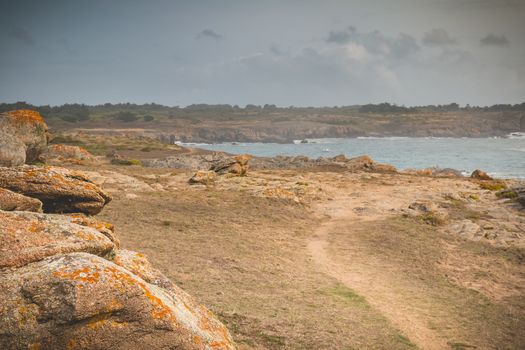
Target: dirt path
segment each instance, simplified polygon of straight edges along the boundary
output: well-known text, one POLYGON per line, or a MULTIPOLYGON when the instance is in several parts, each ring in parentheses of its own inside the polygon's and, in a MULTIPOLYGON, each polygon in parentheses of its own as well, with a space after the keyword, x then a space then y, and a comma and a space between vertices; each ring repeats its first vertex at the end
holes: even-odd
POLYGON ((410 200, 410 194, 395 192, 394 188, 389 189, 382 186, 380 190, 374 191, 368 188, 365 195, 361 196, 357 194, 351 197, 344 197, 336 198, 327 206, 320 208, 330 215, 331 219, 320 227, 308 244, 309 253, 322 270, 359 294, 366 298, 370 305, 377 309, 386 317, 415 344, 421 349, 444 349, 449 348, 446 340, 441 337, 433 330, 428 327, 426 317, 408 303, 404 295, 398 293, 391 285, 395 283, 390 276, 372 264, 365 264, 361 263, 357 266, 349 266, 337 262, 328 254, 328 238, 331 233, 344 230, 345 234, 352 234, 352 228, 365 221, 384 218, 389 214, 385 211, 392 208, 406 205, 406 201, 410 200), (358 214, 362 209, 371 206, 371 212, 366 213, 366 219, 358 214), (375 198, 371 204, 370 198, 375 198))

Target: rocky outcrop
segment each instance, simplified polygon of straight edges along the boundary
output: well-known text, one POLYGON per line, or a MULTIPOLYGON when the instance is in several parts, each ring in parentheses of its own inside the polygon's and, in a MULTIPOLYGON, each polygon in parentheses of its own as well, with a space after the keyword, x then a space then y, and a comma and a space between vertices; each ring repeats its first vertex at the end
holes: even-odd
POLYGON ((42 202, 37 199, 25 196, 8 190, 0 187, 0 210, 9 211, 23 211, 38 212, 42 212, 42 202))
POLYGON ((503 198, 508 198, 515 199, 518 204, 520 204, 523 209, 525 209, 525 186, 517 186, 505 192, 512 193, 512 196, 503 196, 503 198))
POLYGON ((494 179, 485 172, 481 170, 477 169, 473 171, 470 177, 474 179, 483 180, 492 180, 494 179))
POLYGON ((4 130, 0 129, 0 166, 16 166, 24 164, 26 159, 26 148, 25 144, 14 135, 4 130))
POLYGON ((229 157, 221 159, 214 161, 209 170, 213 171, 220 175, 229 174, 239 176, 244 176, 249 168, 248 163, 253 156, 246 154, 242 155, 238 155, 233 157, 229 157))
POLYGON ((2 305, 0 335, 0 347, 6 349, 67 349, 225 349, 234 349, 230 335, 224 326, 205 308, 196 304, 188 295, 174 286, 168 290, 146 281, 127 269, 99 256, 85 253, 72 253, 53 256, 0 275, 2 305))
MULTIPOLYGON (((175 285, 159 271, 154 269, 143 254, 119 249, 119 243, 112 225, 81 214, 46 214, 22 211, 0 211, 0 300, 0 349, 235 349, 234 343, 227 329, 212 313, 175 285)), ((16 168, 0 168, 0 186, 11 186, 26 194, 44 198, 44 208, 93 212, 95 202, 102 206, 107 202, 102 190, 79 174, 62 168, 21 166, 16 168)), ((28 198, 3 189, 0 195, 10 196, 28 198)))
POLYGON ((46 257, 62 253, 83 252, 104 256, 115 248, 115 244, 110 237, 94 228, 77 224, 73 219, 63 215, 56 215, 25 212, 6 212, 0 211, 0 220, 2 224, 0 228, 0 268, 18 266, 41 260, 46 257))
POLYGON ((64 168, 54 167, 48 167, 26 166, 28 165, 12 168, 0 167, 0 187, 38 199, 43 203, 44 212, 49 213, 62 213, 79 212, 93 215, 99 213, 102 209, 112 198, 98 186, 93 183, 82 174, 64 168))
POLYGON ((199 170, 189 179, 189 183, 192 184, 198 184, 209 185, 216 181, 217 176, 217 173, 213 171, 209 171, 199 170))
POLYGON ((439 177, 463 177, 460 171, 451 168, 447 168, 431 167, 433 168, 415 169, 406 169, 402 171, 402 173, 412 175, 420 176, 439 177))
POLYGON ((61 144, 55 144, 48 146, 46 151, 41 156, 43 160, 49 161, 53 160, 58 161, 70 162, 75 163, 82 161, 91 161, 94 159, 93 155, 83 148, 78 146, 67 145, 61 144))
POLYGON ((352 158, 348 158, 344 155, 338 155, 332 158, 320 157, 316 159, 311 159, 306 156, 278 156, 270 158, 262 157, 253 158, 250 163, 252 168, 257 169, 275 169, 298 168, 331 167, 337 168, 341 170, 356 171, 390 172, 394 173, 397 172, 395 167, 387 164, 375 163, 369 156, 365 155, 352 158))
POLYGON ((0 113, 0 130, 3 130, 4 135, 0 135, 0 143, 6 143, 10 141, 5 138, 5 134, 13 136, 25 145, 25 151, 26 155, 25 160, 27 162, 34 162, 39 160, 39 156, 46 150, 47 143, 49 136, 47 132, 48 129, 46 124, 41 116, 38 112, 30 110, 16 110, 14 111, 0 113))

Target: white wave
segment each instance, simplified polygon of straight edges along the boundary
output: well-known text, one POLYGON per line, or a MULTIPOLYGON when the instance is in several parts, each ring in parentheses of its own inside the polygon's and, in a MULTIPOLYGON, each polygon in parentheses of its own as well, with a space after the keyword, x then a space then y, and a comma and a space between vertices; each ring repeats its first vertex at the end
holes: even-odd
POLYGON ((356 137, 356 139, 367 140, 372 140, 376 139, 381 140, 404 140, 412 138, 410 137, 395 136, 387 137, 369 136, 359 136, 361 137, 356 137))
POLYGON ((525 138, 525 132, 513 132, 507 135, 506 134, 506 138, 515 139, 520 139, 525 138))
POLYGON ((177 141, 175 141, 174 144, 181 146, 185 146, 189 147, 196 146, 211 146, 214 144, 202 143, 188 143, 177 141))

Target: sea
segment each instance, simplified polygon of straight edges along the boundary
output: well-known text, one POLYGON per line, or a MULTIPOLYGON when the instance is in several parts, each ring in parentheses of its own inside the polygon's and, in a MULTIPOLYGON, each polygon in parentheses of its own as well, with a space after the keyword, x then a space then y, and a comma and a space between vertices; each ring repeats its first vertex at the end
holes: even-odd
POLYGON ((399 169, 436 167, 445 168, 453 168, 467 175, 476 169, 482 169, 494 177, 503 178, 514 178, 525 179, 525 133, 513 133, 505 137, 481 138, 446 138, 378 137, 332 138, 297 140, 289 144, 232 142, 212 144, 194 143, 184 143, 185 146, 232 153, 248 153, 256 156, 303 155, 313 158, 322 157, 332 157, 336 155, 343 154, 349 158, 361 155, 368 155, 377 162, 392 164, 399 169))

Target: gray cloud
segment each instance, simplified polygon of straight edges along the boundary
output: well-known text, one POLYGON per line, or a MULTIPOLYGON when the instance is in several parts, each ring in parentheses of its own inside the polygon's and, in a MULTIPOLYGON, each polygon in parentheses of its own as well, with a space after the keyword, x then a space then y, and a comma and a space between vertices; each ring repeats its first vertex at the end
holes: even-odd
POLYGON ((209 29, 204 29, 197 35, 197 39, 205 38, 206 37, 218 40, 222 39, 222 35, 219 34, 214 31, 215 30, 209 29))
POLYGON ((348 43, 352 38, 352 34, 356 32, 356 28, 352 26, 349 26, 346 30, 340 31, 330 31, 326 39, 326 42, 330 43, 334 43, 341 44, 348 43))
POLYGON ((286 53, 281 49, 280 45, 274 44, 272 45, 271 45, 269 49, 271 53, 273 53, 275 55, 282 55, 286 53))
POLYGON ((503 35, 488 34, 488 35, 481 39, 480 40, 480 44, 484 46, 491 46, 506 47, 510 45, 510 43, 508 39, 503 35))
POLYGON ((14 27, 16 28, 12 28, 9 32, 9 35, 13 38, 14 38, 22 42, 26 45, 29 46, 33 46, 35 45, 35 41, 33 37, 29 31, 24 28, 20 27, 14 27))
POLYGON ((457 44, 457 40, 449 36, 448 32, 444 29, 440 28, 437 28, 425 33, 422 40, 423 44, 429 46, 444 46, 457 44))
POLYGON ((418 51, 420 48, 415 38, 409 35, 401 33, 398 36, 394 37, 386 35, 379 31, 367 32, 360 32, 354 26, 349 26, 346 30, 340 31, 330 31, 325 40, 328 43, 343 45, 353 44, 365 48, 367 53, 375 55, 386 56, 393 58, 403 58, 418 51))

